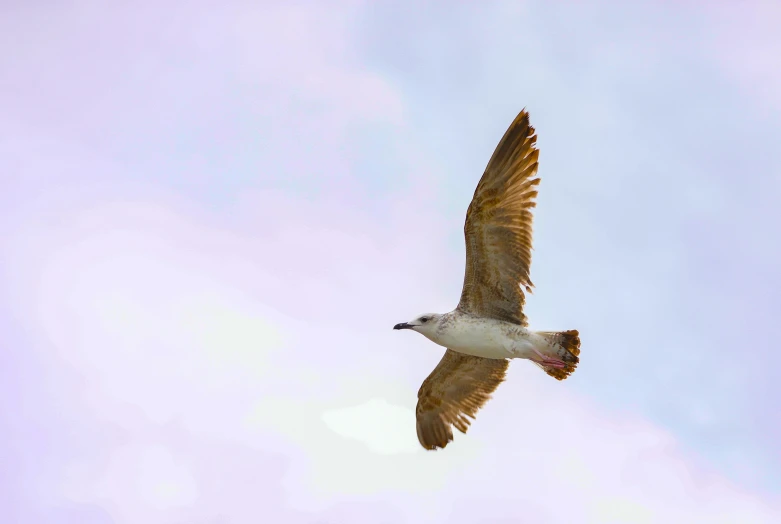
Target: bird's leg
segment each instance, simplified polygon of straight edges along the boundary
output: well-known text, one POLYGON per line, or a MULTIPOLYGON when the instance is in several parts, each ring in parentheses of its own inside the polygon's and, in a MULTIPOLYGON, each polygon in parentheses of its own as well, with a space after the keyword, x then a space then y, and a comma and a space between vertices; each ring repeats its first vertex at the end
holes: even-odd
POLYGON ((541 365, 556 368, 565 368, 566 364, 561 360, 548 357, 539 352, 536 348, 532 348, 534 352, 541 360, 533 360, 541 365))

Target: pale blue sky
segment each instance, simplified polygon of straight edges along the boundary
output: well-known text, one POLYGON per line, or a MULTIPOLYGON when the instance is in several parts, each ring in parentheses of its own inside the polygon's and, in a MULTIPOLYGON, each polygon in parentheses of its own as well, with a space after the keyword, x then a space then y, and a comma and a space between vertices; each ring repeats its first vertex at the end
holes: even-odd
MULTIPOLYGON (((777 491, 781 486, 781 456, 778 451, 781 430, 765 403, 781 396, 776 378, 779 359, 770 342, 781 331, 774 319, 781 310, 781 280, 776 273, 780 254, 772 239, 781 237, 781 119, 775 101, 753 96, 723 61, 718 44, 728 37, 740 39, 757 27, 738 23, 726 34, 701 7, 605 3, 592 5, 530 3, 515 16, 472 6, 449 10, 397 8, 395 3, 376 4, 363 30, 367 62, 404 89, 417 143, 436 156, 447 198, 437 203, 453 221, 461 221, 475 181, 508 117, 520 103, 530 109, 540 136, 542 185, 536 230, 535 277, 539 290, 529 307, 553 321, 584 322, 598 342, 593 369, 574 386, 620 409, 642 409, 646 416, 675 430, 693 450, 705 454, 742 479, 777 491)), ((453 229, 453 245, 462 250, 460 229, 453 229)))

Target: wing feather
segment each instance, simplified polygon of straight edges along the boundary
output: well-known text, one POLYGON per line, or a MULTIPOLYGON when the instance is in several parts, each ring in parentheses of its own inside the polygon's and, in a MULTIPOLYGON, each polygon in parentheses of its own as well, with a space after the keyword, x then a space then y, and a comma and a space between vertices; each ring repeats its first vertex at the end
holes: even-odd
POLYGON ((448 349, 439 363, 423 383, 418 393, 418 402, 416 410, 418 439, 423 447, 429 450, 445 447, 453 438, 452 425, 465 434, 470 424, 470 418, 474 419, 478 410, 490 399, 493 392, 505 378, 509 362, 504 359, 491 359, 462 354, 448 349))
POLYGON ((478 316, 494 318, 523 325, 527 323, 523 310, 525 296, 521 286, 529 293, 533 286, 530 276, 533 213, 539 180, 536 176, 539 153, 534 128, 530 125, 528 112, 522 110, 509 127, 493 154, 476 189, 468 210, 464 228, 466 247, 466 265, 463 289, 458 309, 478 316))

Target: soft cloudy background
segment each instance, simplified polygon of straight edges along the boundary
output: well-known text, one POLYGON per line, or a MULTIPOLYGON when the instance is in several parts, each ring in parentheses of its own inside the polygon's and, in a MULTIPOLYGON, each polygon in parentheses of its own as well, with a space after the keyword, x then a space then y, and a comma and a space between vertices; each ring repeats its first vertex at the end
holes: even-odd
POLYGON ((777 2, 297 2, 5 1, 0 4, 0 517, 3 523, 240 524, 244 523, 781 522, 780 346, 781 128, 781 9, 777 2), (537 216, 533 277, 538 288, 527 304, 533 328, 581 330, 582 362, 573 378, 559 384, 526 362, 517 362, 470 432, 442 452, 424 453, 415 440, 414 415, 417 388, 442 354, 423 337, 391 331, 391 325, 425 311, 448 311, 457 301, 463 274, 463 214, 487 159, 512 118, 525 105, 539 133, 542 184, 537 216))

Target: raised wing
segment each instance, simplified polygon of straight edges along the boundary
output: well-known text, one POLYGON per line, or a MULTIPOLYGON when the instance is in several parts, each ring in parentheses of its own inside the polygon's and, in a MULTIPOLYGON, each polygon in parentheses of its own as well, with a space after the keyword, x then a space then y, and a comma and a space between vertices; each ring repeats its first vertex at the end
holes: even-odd
POLYGON ((422 446, 429 450, 445 447, 453 438, 452 425, 465 434, 470 424, 470 417, 474 419, 478 410, 491 398, 491 394, 505 378, 509 362, 504 359, 490 359, 462 354, 448 349, 439 363, 423 383, 419 391, 416 412, 418 438, 422 446))
POLYGON ((477 316, 493 318, 526 326, 526 318, 523 312, 525 296, 521 286, 530 292, 533 285, 529 277, 531 260, 533 209, 539 181, 536 177, 539 152, 535 147, 536 139, 534 128, 530 126, 528 113, 524 109, 513 121, 496 148, 476 189, 468 210, 464 229, 466 245, 466 265, 464 283, 458 309, 477 316))

